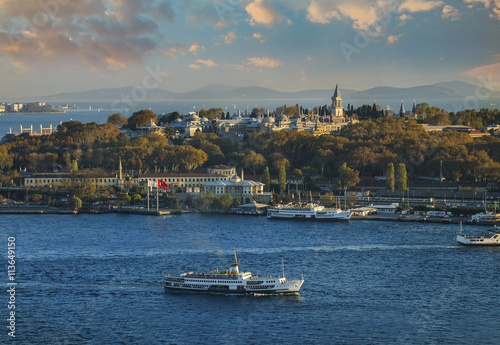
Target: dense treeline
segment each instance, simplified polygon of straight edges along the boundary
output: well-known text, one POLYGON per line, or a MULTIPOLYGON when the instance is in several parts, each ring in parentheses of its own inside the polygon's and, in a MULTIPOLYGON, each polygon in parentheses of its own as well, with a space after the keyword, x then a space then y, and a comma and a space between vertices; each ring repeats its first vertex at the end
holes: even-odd
MULTIPOLYGON (((385 174, 388 163, 404 164, 410 178, 417 175, 439 176, 441 161, 444 177, 450 180, 476 180, 500 181, 500 140, 492 136, 473 139, 467 134, 450 131, 429 133, 416 121, 389 117, 380 117, 346 125, 338 136, 328 135, 314 136, 306 132, 284 131, 269 133, 250 133, 246 135, 242 146, 239 151, 228 141, 212 133, 207 135, 197 132, 193 137, 174 144, 164 136, 153 134, 133 139, 122 133, 114 122, 98 125, 94 123, 84 124, 77 121, 65 122, 58 126, 57 132, 46 136, 30 136, 26 134, 5 137, 0 149, 0 166, 3 184, 11 183, 20 168, 35 171, 48 171, 56 168, 117 170, 120 156, 124 170, 144 172, 189 170, 220 164, 228 164, 246 168, 247 173, 262 174, 267 168, 271 175, 277 176, 283 166, 288 175, 302 176, 319 175, 326 179, 338 177, 344 163, 362 175, 376 176, 385 174)), ((158 117, 134 114, 128 120, 114 115, 114 120, 121 126, 140 126, 149 121, 158 121, 158 117)), ((498 111, 492 110, 479 115, 471 111, 460 115, 464 118, 478 116, 498 116, 498 111)))

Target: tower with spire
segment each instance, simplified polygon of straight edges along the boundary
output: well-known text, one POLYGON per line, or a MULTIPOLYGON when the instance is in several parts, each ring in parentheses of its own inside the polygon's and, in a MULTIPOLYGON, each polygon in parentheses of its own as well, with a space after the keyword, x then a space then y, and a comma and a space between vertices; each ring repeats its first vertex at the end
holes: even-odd
POLYGON ((332 116, 339 118, 340 117, 344 117, 344 110, 342 104, 342 97, 339 90, 338 84, 337 83, 333 96, 331 97, 332 101, 332 107, 331 105, 332 112, 332 116))
POLYGON ((399 113, 399 117, 400 117, 404 118, 406 113, 404 105, 404 103, 402 100, 400 109, 399 113))
POLYGON ((411 115, 413 119, 417 119, 417 113, 416 106, 416 102, 414 101, 411 113, 411 115))

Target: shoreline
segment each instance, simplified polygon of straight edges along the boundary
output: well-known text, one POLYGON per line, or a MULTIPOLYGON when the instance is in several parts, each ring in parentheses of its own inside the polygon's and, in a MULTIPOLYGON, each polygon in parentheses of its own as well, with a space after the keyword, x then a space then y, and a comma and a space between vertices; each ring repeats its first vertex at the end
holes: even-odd
MULTIPOLYGON (((148 210, 143 208, 121 208, 103 211, 93 210, 82 210, 62 209, 54 207, 44 206, 16 206, 10 207, 0 206, 0 214, 93 214, 98 214, 119 213, 124 214, 147 215, 161 216, 168 215, 179 215, 191 213, 197 213, 211 215, 226 215, 249 216, 264 216, 266 215, 243 214, 232 212, 221 211, 213 212, 202 212, 191 210, 159 209, 160 210, 152 209, 148 210)), ((491 226, 500 225, 500 221, 486 221, 470 222, 468 217, 452 217, 448 218, 432 217, 425 219, 418 217, 407 216, 403 218, 398 214, 389 214, 385 215, 375 214, 376 215, 359 216, 353 215, 349 221, 390 221, 412 223, 455 224, 470 225, 491 226)), ((297 221, 293 219, 282 219, 285 221, 297 221)), ((335 223, 335 221, 330 222, 335 223)))
POLYGON ((67 112, 65 111, 53 111, 51 112, 0 112, 0 116, 3 115, 19 115, 28 114, 26 115, 33 114, 41 115, 48 114, 64 114, 67 112))

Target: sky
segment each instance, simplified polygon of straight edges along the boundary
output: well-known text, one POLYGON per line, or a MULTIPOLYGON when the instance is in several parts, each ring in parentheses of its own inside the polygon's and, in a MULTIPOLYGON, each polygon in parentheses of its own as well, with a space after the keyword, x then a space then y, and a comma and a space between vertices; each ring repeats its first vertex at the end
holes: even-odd
POLYGON ((346 89, 363 90, 378 86, 408 87, 459 80, 500 90, 500 0, 149 0, 0 0, 0 99, 43 96, 56 93, 133 86, 142 91, 157 87, 178 92, 183 92, 216 83, 238 86, 261 86, 283 91, 333 88, 337 84, 346 89))

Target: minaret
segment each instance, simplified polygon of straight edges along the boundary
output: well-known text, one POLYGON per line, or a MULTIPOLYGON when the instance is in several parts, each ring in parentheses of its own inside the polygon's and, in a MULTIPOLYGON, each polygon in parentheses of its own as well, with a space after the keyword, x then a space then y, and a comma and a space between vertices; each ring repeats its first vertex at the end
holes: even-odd
POLYGON ((417 118, 416 102, 414 101, 412 109, 411 114, 414 120, 415 119, 417 118))
POLYGON ((121 155, 119 158, 119 175, 118 177, 120 181, 123 179, 122 170, 122 164, 121 155))
POLYGON ((332 101, 332 114, 336 117, 344 117, 344 110, 342 104, 342 97, 341 95, 337 83, 333 96, 331 97, 332 101))
POLYGON ((400 117, 404 117, 406 112, 404 107, 404 103, 402 100, 400 111, 399 110, 399 115, 400 117))

